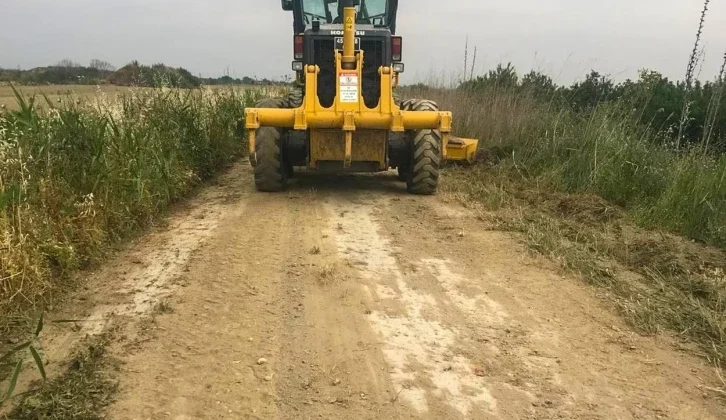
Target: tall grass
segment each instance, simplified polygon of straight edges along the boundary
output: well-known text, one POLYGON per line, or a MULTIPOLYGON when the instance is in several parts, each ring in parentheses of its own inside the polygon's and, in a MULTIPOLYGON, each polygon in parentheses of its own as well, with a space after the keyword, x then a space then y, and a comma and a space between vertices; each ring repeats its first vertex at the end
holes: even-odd
POLYGON ((254 101, 259 93, 221 89, 212 91, 159 89, 131 91, 109 102, 101 96, 91 103, 69 99, 57 105, 44 100, 26 99, 18 93, 18 110, 0 112, 0 316, 31 307, 53 295, 70 271, 86 264, 103 253, 110 243, 149 223, 167 206, 245 151, 245 141, 238 125, 246 105, 254 101))
POLYGON ((555 100, 549 101, 511 89, 495 87, 473 91, 420 87, 401 93, 407 97, 426 97, 437 101, 442 108, 453 111, 457 134, 480 137, 483 156, 509 169, 509 175, 548 184, 554 188, 569 192, 593 193, 630 210, 641 226, 664 229, 726 249, 726 155, 716 156, 706 153, 698 145, 688 151, 665 147, 659 133, 639 123, 637 112, 623 103, 603 104, 586 112, 577 112, 555 100))

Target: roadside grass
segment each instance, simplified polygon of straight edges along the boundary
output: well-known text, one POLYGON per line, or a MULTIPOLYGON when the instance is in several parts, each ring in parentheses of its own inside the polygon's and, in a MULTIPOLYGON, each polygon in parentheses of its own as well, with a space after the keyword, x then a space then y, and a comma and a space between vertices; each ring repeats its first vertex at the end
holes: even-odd
POLYGON ((524 180, 536 180, 560 191, 598 195, 630 212, 639 226, 665 230, 726 249, 726 155, 713 155, 706 153, 697 145, 688 150, 675 151, 669 149, 663 135, 637 123, 637 110, 629 109, 623 104, 605 104, 587 112, 576 112, 554 100, 549 101, 501 88, 473 91, 438 88, 409 88, 401 93, 406 98, 421 97, 437 101, 441 108, 454 113, 455 132, 463 136, 480 138, 484 161, 506 164, 508 171, 524 180))
MULTIPOLYGON (((40 98, 44 96, 48 98, 54 105, 61 101, 67 100, 72 98, 73 100, 80 99, 86 101, 95 101, 101 94, 108 98, 115 98, 116 94, 130 93, 137 89, 108 85, 97 86, 89 85, 41 85, 39 86, 21 86, 16 89, 22 92, 26 100, 34 96, 40 98)), ((17 100, 13 86, 0 84, 0 107, 13 110, 18 110, 20 105, 17 100)), ((45 106, 45 101, 38 102, 38 106, 45 106)))
POLYGON ((102 336, 94 339, 83 347, 68 363, 66 371, 44 384, 23 395, 22 400, 3 416, 4 419, 23 420, 49 419, 58 420, 96 420, 104 418, 104 409, 113 402, 118 384, 117 373, 119 365, 117 361, 107 353, 106 347, 110 340, 109 336, 102 336))
POLYGON ((24 322, 28 313, 52 303, 57 292, 65 290, 71 272, 100 259, 114 243, 157 222, 160 215, 170 205, 247 152, 242 120, 244 108, 269 92, 260 90, 218 89, 179 90, 173 89, 132 89, 116 93, 112 98, 100 92, 93 100, 68 96, 59 102, 37 96, 29 98, 19 91, 16 96, 17 108, 0 110, 0 330, 3 336, 11 327, 24 322))
POLYGON ((524 180, 506 162, 494 167, 481 165, 471 168, 452 168, 445 171, 442 192, 477 210, 481 219, 490 229, 517 232, 532 251, 543 255, 556 262, 563 270, 577 274, 614 305, 628 323, 644 334, 668 333, 680 338, 685 343, 695 343, 698 347, 697 353, 718 366, 723 366, 726 356, 726 252, 719 248, 702 244, 662 230, 645 229, 639 226, 635 217, 623 208, 596 195, 583 193, 567 193, 537 179, 524 180))
POLYGON ((586 111, 576 111, 554 98, 550 100, 496 86, 476 91, 422 86, 402 88, 401 97, 431 99, 454 114, 455 134, 480 139, 480 162, 471 167, 445 169, 441 191, 480 211, 481 217, 492 229, 518 232, 531 249, 557 262, 564 270, 576 273, 602 293, 638 331, 648 334, 667 332, 699 347, 695 351, 721 367, 726 359, 726 155, 708 154, 698 145, 676 151, 666 135, 638 122, 638 112, 622 103, 602 104, 586 111))

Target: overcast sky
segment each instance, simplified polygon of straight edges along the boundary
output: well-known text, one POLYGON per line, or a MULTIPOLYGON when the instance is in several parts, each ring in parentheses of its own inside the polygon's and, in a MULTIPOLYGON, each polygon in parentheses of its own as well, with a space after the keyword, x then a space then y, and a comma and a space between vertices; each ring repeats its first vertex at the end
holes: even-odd
MULTIPOLYGON (((448 78, 463 69, 465 40, 468 34, 470 47, 478 46, 477 72, 511 60, 521 72, 536 68, 563 82, 572 82, 593 68, 618 80, 636 76, 639 68, 657 69, 670 78, 683 78, 703 2, 697 0, 400 0, 398 33, 404 37, 404 56, 407 67, 404 82, 418 81, 429 77, 448 78)), ((85 63, 96 57, 120 66, 134 59, 147 64, 159 62, 187 68, 195 74, 218 76, 228 71, 231 75, 276 78, 290 73, 292 24, 292 13, 282 11, 278 0, 0 0, 0 67, 11 68, 44 66, 66 58, 85 63)), ((716 75, 726 49, 726 0, 713 0, 704 31, 705 63, 701 72, 701 79, 712 79, 716 75)))

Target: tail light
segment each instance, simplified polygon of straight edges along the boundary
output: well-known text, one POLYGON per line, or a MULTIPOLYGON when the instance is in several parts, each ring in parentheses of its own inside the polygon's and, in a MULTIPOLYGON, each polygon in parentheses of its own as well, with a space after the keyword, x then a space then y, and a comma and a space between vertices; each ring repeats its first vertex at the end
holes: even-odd
POLYGON ((304 53, 304 37, 301 35, 296 35, 294 38, 294 59, 299 60, 303 59, 304 53))
POLYGON ((402 37, 392 37, 392 60, 395 61, 402 61, 402 37))

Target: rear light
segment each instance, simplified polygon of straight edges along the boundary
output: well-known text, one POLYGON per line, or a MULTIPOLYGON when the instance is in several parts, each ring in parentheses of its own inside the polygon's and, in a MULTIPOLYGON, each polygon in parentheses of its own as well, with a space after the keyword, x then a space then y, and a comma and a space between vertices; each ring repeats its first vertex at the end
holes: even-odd
POLYGON ((394 63, 393 66, 393 71, 396 73, 403 73, 405 68, 403 63, 394 63))
POLYGON ((294 38, 294 59, 299 60, 303 59, 304 53, 304 39, 302 35, 296 35, 294 38))
POLYGON ((395 61, 402 61, 402 37, 392 37, 392 60, 395 61))
POLYGON ((292 70, 295 71, 302 71, 303 69, 303 63, 299 61, 293 61, 292 64, 292 70))

